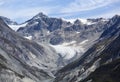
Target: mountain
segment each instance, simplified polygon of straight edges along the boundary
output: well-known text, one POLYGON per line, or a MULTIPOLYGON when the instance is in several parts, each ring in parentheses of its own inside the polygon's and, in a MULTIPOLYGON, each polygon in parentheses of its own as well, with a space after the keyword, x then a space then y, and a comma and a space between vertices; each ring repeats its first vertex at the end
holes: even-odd
POLYGON ((108 29, 106 30, 102 33, 101 37, 104 37, 109 35, 110 36, 114 35, 118 30, 119 32, 119 28, 120 16, 118 15, 116 15, 104 26, 108 29))
MULTIPOLYGON (((75 20, 74 24, 71 23, 67 21, 60 18, 55 18, 49 17, 43 14, 44 13, 40 13, 38 14, 31 19, 25 22, 26 24, 27 22, 26 26, 19 28, 18 31, 21 35, 28 36, 32 36, 32 39, 35 40, 39 41, 40 42, 46 42, 51 44, 54 45, 60 44, 65 42, 69 42, 74 40, 80 42, 84 40, 89 38, 89 35, 95 37, 95 40, 98 36, 97 37, 96 33, 101 33, 104 29, 103 25, 104 26, 106 24, 107 20, 103 19, 104 18, 92 19, 83 20, 79 19, 75 20), (81 40, 77 39, 80 38, 81 38, 81 40), (74 37, 75 35, 76 37, 76 38, 74 37), (83 35, 84 33, 84 37, 83 35), (95 36, 96 34, 96 38, 95 36)), ((94 39, 93 37, 92 39, 94 39)))
POLYGON ((98 41, 90 48, 79 58, 73 62, 67 65, 61 69, 56 73, 56 80, 55 78, 54 82, 119 82, 120 80, 119 78, 120 74, 118 73, 120 70, 120 61, 119 63, 120 57, 120 16, 117 15, 115 16, 109 20, 105 26, 108 26, 105 28, 107 28, 102 34, 98 41))
POLYGON ((21 27, 25 26, 27 24, 18 24, 17 22, 13 21, 10 19, 6 17, 0 16, 0 17, 9 27, 15 31, 16 31, 21 27))
POLYGON ((35 16, 29 20, 21 24, 10 23, 11 20, 6 18, 0 17, 0 82, 55 82, 118 82, 120 81, 119 77, 120 77, 119 71, 120 65, 120 30, 120 16, 116 15, 112 18, 107 20, 103 18, 91 19, 78 19, 73 22, 66 21, 65 19, 48 17, 42 13, 40 13, 35 16))
POLYGON ((22 24, 26 25, 21 27, 17 30, 18 33, 28 39, 33 40, 38 43, 42 43, 41 42, 50 46, 59 54, 58 62, 60 67, 64 66, 73 61, 82 55, 89 47, 93 45, 100 36, 102 32, 107 28, 103 26, 107 23, 108 20, 102 18, 94 19, 85 19, 87 20, 79 19, 75 20, 74 23, 72 23, 61 18, 57 18, 47 17, 49 16, 42 14, 44 13, 40 13, 38 14, 29 20, 22 24), (62 64, 61 62, 62 60, 62 64))
POLYGON ((1 19, 4 20, 5 23, 9 25, 17 25, 17 22, 13 21, 10 19, 6 17, 0 16, 1 19))
POLYGON ((56 68, 56 59, 53 58, 57 58, 57 55, 53 49, 48 46, 44 44, 37 44, 36 42, 32 41, 29 40, 24 38, 14 31, 10 29, 6 23, 5 23, 3 19, 0 18, 0 82, 34 82, 46 82, 51 81, 54 77, 54 75, 50 72, 55 70, 52 68, 56 68))

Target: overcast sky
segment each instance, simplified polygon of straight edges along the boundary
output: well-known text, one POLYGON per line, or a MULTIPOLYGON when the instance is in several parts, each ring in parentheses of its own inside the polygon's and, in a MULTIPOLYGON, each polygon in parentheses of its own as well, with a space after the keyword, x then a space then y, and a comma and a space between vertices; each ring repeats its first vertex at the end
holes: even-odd
POLYGON ((35 15, 40 12, 42 12, 49 16, 54 17, 69 19, 80 18, 88 18, 105 17, 111 17, 116 14, 120 14, 120 0, 0 0, 0 15, 3 16, 10 18, 19 22, 22 22, 28 19, 29 19, 35 15))

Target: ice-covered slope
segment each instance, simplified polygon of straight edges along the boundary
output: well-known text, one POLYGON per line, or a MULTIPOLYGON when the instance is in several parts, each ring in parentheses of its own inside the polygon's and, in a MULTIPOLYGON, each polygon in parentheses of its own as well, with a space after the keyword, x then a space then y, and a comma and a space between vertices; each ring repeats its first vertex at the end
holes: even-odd
POLYGON ((67 60, 71 59, 76 56, 77 58, 78 56, 76 55, 79 55, 80 58, 81 54, 83 54, 86 50, 84 47, 84 46, 88 40, 86 40, 82 42, 78 44, 78 43, 75 42, 77 41, 73 41, 68 43, 63 43, 59 45, 49 45, 54 48, 59 55, 60 53, 62 58, 63 57, 65 59, 69 59, 67 60))

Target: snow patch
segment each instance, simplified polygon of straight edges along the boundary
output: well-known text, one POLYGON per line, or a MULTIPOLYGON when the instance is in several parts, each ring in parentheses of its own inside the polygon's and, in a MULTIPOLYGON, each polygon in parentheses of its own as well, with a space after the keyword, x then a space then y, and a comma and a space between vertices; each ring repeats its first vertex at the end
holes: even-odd
POLYGON ((78 34, 81 32, 76 32, 78 34))
POLYGON ((85 40, 80 43, 81 45, 86 43, 87 42, 89 41, 87 40, 85 40))
POLYGON ((56 52, 61 54, 63 58, 64 57, 65 59, 69 59, 73 57, 74 57, 74 56, 78 50, 72 47, 68 47, 61 45, 52 46, 54 45, 51 46, 56 50, 56 52))
POLYGON ((64 46, 75 44, 76 42, 77 41, 73 41, 69 42, 68 43, 66 42, 61 45, 65 45, 64 46))
POLYGON ((28 24, 26 23, 18 25, 8 25, 9 27, 15 31, 17 31, 20 27, 24 27, 28 24))
POLYGON ((32 40, 32 36, 25 36, 26 39, 32 40))
POLYGON ((80 20, 83 24, 90 25, 95 24, 95 22, 88 21, 87 19, 77 19, 80 20))
POLYGON ((47 31, 48 35, 50 32, 51 31, 47 31))
POLYGON ((36 22, 32 23, 29 25, 30 27, 38 24, 40 22, 34 21, 36 22))

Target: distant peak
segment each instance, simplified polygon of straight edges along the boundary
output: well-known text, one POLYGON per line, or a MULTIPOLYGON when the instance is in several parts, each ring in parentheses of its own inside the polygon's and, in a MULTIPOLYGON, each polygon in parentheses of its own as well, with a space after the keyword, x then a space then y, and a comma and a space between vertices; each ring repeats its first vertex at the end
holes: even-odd
POLYGON ((103 21, 107 21, 107 19, 103 18, 95 18, 91 19, 87 19, 88 21, 95 22, 103 21))
POLYGON ((120 16, 120 15, 116 14, 115 16, 120 16))
POLYGON ((88 25, 95 24, 93 22, 86 19, 83 19, 79 18, 73 23, 76 24, 83 24, 88 25))
POLYGON ((116 14, 116 15, 112 17, 114 18, 119 18, 120 16, 120 15, 116 14))
POLYGON ((74 21, 74 24, 82 24, 81 20, 77 19, 74 21))
POLYGON ((48 18, 48 16, 44 14, 41 12, 39 13, 32 18, 37 18, 35 19, 40 18, 48 18))
POLYGON ((17 25, 18 23, 14 21, 13 21, 10 19, 6 17, 2 16, 0 16, 0 17, 6 24, 13 25, 17 25))
POLYGON ((5 22, 7 21, 5 20, 10 21, 10 19, 6 17, 2 16, 0 16, 0 18, 4 20, 5 22))
POLYGON ((116 21, 120 19, 120 15, 116 15, 111 18, 112 21, 116 21))

